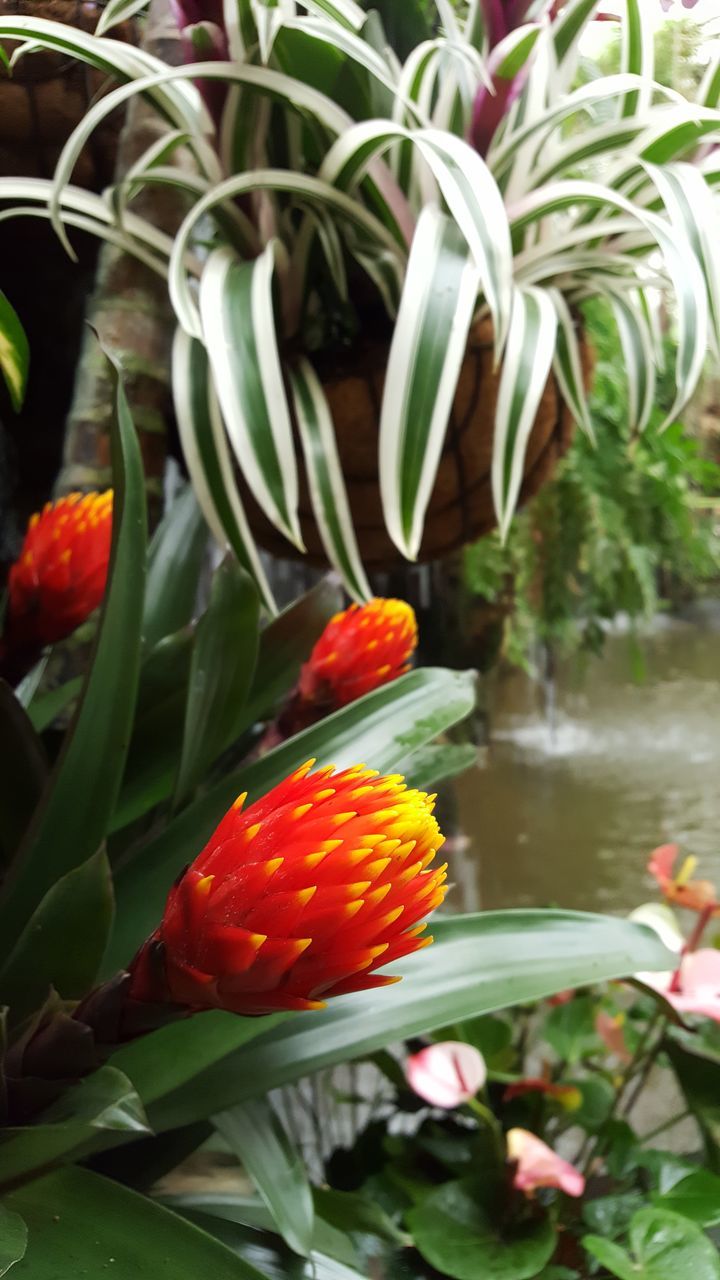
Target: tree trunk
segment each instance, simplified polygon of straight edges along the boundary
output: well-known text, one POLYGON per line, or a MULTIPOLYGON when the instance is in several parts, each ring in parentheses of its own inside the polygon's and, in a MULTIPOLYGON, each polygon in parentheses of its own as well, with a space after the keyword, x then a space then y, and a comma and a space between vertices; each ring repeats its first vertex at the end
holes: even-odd
MULTIPOLYGON (((143 453, 151 525, 160 514, 171 405, 169 359, 173 320, 165 281, 143 264, 113 246, 105 244, 100 254, 94 292, 88 310, 88 322, 99 336, 101 342, 119 361, 124 371, 124 384, 143 453)), ((111 483, 109 433, 112 410, 112 391, 108 368, 93 332, 86 332, 78 366, 73 401, 66 426, 63 465, 56 483, 56 493, 105 488, 111 483)), ((131 100, 119 145, 116 175, 120 178, 137 159, 168 127, 156 111, 138 97, 131 100)), ((175 66, 183 61, 181 43, 165 0, 152 0, 141 47, 175 66)), ((169 234, 175 233, 183 212, 182 202, 175 193, 154 186, 142 192, 133 203, 133 210, 169 234)))

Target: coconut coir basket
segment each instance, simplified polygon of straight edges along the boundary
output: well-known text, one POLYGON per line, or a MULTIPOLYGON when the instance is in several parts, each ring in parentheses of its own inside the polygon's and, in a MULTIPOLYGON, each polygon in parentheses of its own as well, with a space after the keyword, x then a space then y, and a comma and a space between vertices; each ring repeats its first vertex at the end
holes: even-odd
MULTIPOLYGON (((496 524, 491 488, 493 428, 500 374, 493 370, 492 325, 484 319, 471 332, 434 488, 428 508, 419 561, 428 561, 442 558, 493 529, 496 524)), ((329 402, 361 556, 367 568, 388 568, 401 557, 384 528, 378 481, 378 429, 388 352, 388 342, 365 338, 339 359, 314 360, 329 402)), ((552 374, 546 385, 528 445, 520 504, 530 499, 549 478, 572 438, 574 422, 552 374)), ((300 444, 296 447, 300 468, 300 521, 309 561, 322 566, 327 560, 313 515, 300 444)), ((261 546, 279 556, 292 558, 300 554, 272 527, 245 485, 242 492, 251 526, 261 546)), ((582 345, 585 382, 589 380, 591 365, 589 349, 582 345)))
MULTIPOLYGON (((51 178, 62 147, 93 101, 104 91, 115 86, 114 82, 75 58, 45 51, 30 54, 19 61, 10 76, 0 67, 0 174, 51 178)), ((80 157, 73 175, 73 183, 98 191, 112 179, 122 115, 116 112, 101 125, 80 157)), ((87 0, 0 0, 0 16, 20 16, 53 20, 87 32, 95 31, 102 6, 87 0)), ((109 37, 133 42, 136 30, 134 23, 123 23, 109 33, 109 37)), ((17 46, 17 41, 2 41, 7 53, 11 54, 17 46)))

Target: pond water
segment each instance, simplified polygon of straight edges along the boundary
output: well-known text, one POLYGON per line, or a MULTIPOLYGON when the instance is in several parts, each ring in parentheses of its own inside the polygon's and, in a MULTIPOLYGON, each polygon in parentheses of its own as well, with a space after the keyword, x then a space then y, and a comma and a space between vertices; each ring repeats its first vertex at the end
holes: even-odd
POLYGON ((449 906, 463 910, 548 905, 622 913, 654 896, 645 868, 648 853, 657 845, 672 840, 700 858, 703 877, 720 880, 720 601, 712 601, 684 619, 662 619, 643 641, 644 680, 634 679, 630 638, 620 633, 609 635, 603 657, 562 665, 548 710, 548 694, 520 672, 502 672, 489 689, 490 743, 480 764, 457 781, 456 792, 460 830, 469 838, 465 849, 455 841, 448 856, 454 886, 449 906))

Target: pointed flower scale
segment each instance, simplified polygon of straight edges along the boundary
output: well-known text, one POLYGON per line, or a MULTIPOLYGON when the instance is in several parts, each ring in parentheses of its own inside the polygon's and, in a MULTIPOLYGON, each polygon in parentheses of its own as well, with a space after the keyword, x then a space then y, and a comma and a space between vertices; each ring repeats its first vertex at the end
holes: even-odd
POLYGON ((108 491, 104 493, 73 493, 45 506, 41 512, 31 517, 19 557, 11 569, 8 580, 8 607, 5 626, 6 648, 36 650, 62 639, 76 629, 100 604, 105 590, 111 546, 113 494, 108 491))
POLYGON ((408 672, 410 660, 417 645, 417 625, 413 608, 403 600, 376 598, 363 605, 354 604, 331 619, 302 669, 299 685, 300 696, 305 701, 333 711, 408 672))
POLYGON ((170 890, 162 923, 133 960, 131 994, 136 1000, 185 1005, 194 1009, 216 1007, 247 1015, 320 1007, 328 997, 384 985, 397 979, 374 971, 428 944, 423 919, 444 899, 445 866, 430 866, 443 839, 433 815, 434 797, 406 788, 399 776, 384 777, 360 765, 336 773, 332 767, 312 771, 310 761, 245 810, 242 796, 225 816, 201 853, 170 890))

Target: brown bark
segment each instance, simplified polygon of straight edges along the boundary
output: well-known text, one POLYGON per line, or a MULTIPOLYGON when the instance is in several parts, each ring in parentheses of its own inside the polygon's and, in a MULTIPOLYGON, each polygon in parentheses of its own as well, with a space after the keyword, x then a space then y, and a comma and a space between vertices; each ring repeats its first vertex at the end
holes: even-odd
MULTIPOLYGON (((159 516, 171 407, 169 358, 173 319, 165 281, 145 265, 108 244, 101 250, 94 293, 88 311, 88 320, 104 346, 118 359, 124 372, 124 384, 143 453, 151 523, 159 516)), ((63 464, 56 486, 56 493, 107 487, 111 481, 109 435, 112 406, 112 390, 108 369, 93 333, 86 333, 78 367, 73 402, 66 426, 63 464)), ((137 97, 130 104, 119 144, 116 174, 120 178, 150 144, 169 128, 154 109, 137 97)), ((175 66, 183 61, 181 44, 165 0, 152 0, 141 47, 175 66)), ((172 235, 183 213, 182 202, 176 194, 156 187, 146 189, 133 203, 133 211, 172 235)))

